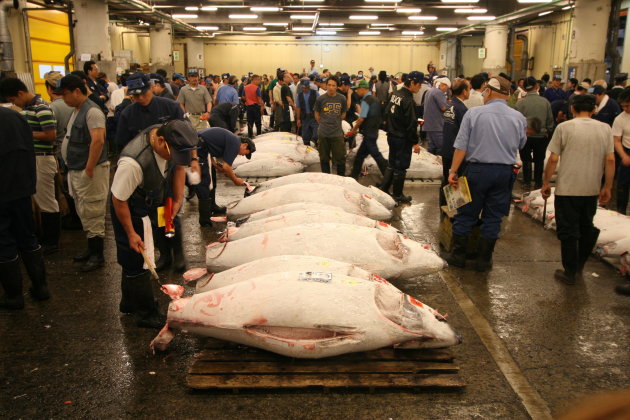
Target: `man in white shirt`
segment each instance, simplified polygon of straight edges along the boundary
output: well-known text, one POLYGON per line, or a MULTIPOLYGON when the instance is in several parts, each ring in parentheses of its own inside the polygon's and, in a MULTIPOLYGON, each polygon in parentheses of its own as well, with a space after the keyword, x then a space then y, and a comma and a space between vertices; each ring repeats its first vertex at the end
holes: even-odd
POLYGON ((476 75, 471 78, 471 82, 472 90, 471 88, 469 99, 465 100, 464 103, 469 109, 478 106, 484 105, 483 97, 481 92, 483 91, 485 83, 485 78, 481 75, 476 75))

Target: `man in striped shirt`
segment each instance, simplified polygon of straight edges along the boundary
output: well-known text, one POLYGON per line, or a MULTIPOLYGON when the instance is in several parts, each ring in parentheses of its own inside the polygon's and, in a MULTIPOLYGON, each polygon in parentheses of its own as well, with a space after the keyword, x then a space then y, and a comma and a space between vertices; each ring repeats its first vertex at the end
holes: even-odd
POLYGON ((33 198, 41 211, 42 231, 42 246, 44 254, 58 251, 60 228, 60 219, 59 206, 55 194, 55 178, 58 168, 55 156, 56 120, 52 111, 48 104, 38 95, 31 93, 23 82, 16 78, 6 78, 0 86, 0 94, 8 101, 21 108, 21 113, 27 120, 33 132, 33 137, 37 171, 36 192, 33 198))

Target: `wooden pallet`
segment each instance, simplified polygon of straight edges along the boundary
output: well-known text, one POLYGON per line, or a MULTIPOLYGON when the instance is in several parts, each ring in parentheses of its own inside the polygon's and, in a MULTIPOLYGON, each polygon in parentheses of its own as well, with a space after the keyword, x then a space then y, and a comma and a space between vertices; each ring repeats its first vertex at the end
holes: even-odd
POLYGON ((445 350, 404 350, 388 348, 369 352, 349 354, 323 359, 295 359, 256 349, 241 347, 207 348, 197 355, 195 360, 189 371, 186 379, 188 387, 199 390, 218 389, 270 389, 320 387, 329 388, 346 387, 375 389, 380 388, 435 388, 447 390, 455 390, 464 387, 465 383, 458 374, 459 368, 454 362, 452 354, 445 350))

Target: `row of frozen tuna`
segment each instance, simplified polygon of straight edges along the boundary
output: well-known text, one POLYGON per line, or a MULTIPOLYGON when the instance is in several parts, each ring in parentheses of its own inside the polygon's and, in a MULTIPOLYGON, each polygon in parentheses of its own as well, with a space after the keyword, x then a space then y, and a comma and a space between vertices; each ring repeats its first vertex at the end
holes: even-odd
MULTIPOLYGON (((619 269, 624 274, 629 273, 630 261, 630 217, 608 209, 598 208, 594 218, 594 224, 600 231, 595 251, 598 256, 619 259, 619 269)), ((548 198, 546 208, 540 190, 536 190, 523 194, 522 205, 522 210, 538 221, 543 221, 543 214, 546 210, 544 217, 544 226, 548 229, 556 229, 555 212, 555 188, 552 188, 552 195, 548 198)))
MULTIPOLYGON (((304 172, 308 167, 317 167, 320 161, 317 149, 303 144, 301 137, 291 133, 283 132, 271 132, 254 137, 257 149, 250 160, 240 155, 234 162, 235 174, 240 177, 277 177, 304 172)), ((407 172, 407 179, 439 179, 442 175, 442 165, 440 157, 429 153, 423 149, 420 154, 413 154, 410 166, 407 172)), ((387 160, 389 151, 386 135, 382 130, 376 144, 383 155, 387 160)), ((375 162, 371 157, 367 157, 363 164, 363 172, 378 174, 379 170, 375 162)), ((347 154, 347 168, 351 168, 358 149, 363 139, 360 134, 356 136, 357 146, 347 154)))
POLYGON ((351 352, 371 350, 391 345, 419 348, 445 347, 459 343, 461 338, 437 311, 399 290, 385 279, 409 278, 436 272, 444 267, 444 262, 430 247, 411 240, 383 221, 390 218, 394 204, 391 198, 370 196, 369 190, 350 178, 318 173, 303 173, 264 182, 247 197, 228 206, 228 226, 219 242, 207 246, 206 269, 193 269, 185 274, 186 281, 196 281, 196 293, 190 297, 182 297, 183 287, 171 285, 165 288, 172 298, 168 313, 168 324, 153 341, 153 347, 164 348, 173 337, 173 328, 256 347, 293 357, 320 358, 351 352), (282 197, 282 205, 273 206, 282 197))

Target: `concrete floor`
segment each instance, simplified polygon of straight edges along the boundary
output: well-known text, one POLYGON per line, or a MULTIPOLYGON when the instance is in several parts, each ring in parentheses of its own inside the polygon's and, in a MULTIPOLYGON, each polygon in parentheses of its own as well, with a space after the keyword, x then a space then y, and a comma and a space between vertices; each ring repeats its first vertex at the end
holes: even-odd
MULTIPOLYGON (((190 392, 183 381, 195 354, 203 347, 203 339, 179 334, 166 354, 151 355, 148 346, 156 331, 136 328, 131 318, 118 314, 120 268, 115 261, 115 247, 108 218, 105 268, 86 275, 78 273, 70 258, 85 246, 82 232, 63 232, 62 250, 46 260, 52 299, 40 304, 27 297, 26 310, 14 312, 0 311, 0 418, 182 418, 239 419, 526 419, 531 417, 497 365, 496 345, 489 351, 477 333, 458 299, 439 274, 396 284, 400 289, 449 314, 449 320, 464 336, 464 343, 452 349, 468 386, 461 392, 380 391, 373 394, 349 389, 325 393, 320 390, 228 393, 190 392)), ((568 287, 553 280, 552 273, 559 265, 559 244, 554 235, 515 209, 505 222, 503 238, 497 245, 494 270, 486 274, 450 268, 444 273, 476 308, 514 360, 514 374, 536 391, 554 415, 562 413, 574 399, 598 390, 630 388, 630 299, 614 294, 613 287, 624 281, 613 269, 593 259, 587 263, 585 283, 568 287)), ((413 205, 396 210, 396 226, 415 239, 438 246, 436 236, 439 221, 437 186, 410 182, 406 191, 414 196, 413 205)), ((216 236, 213 228, 200 229, 196 221, 196 199, 185 206, 184 226, 189 267, 204 265, 204 245, 216 236)), ((237 199, 242 190, 226 184, 219 186, 221 203, 237 199)), ((162 279, 178 283, 180 276, 170 273, 162 279)))

